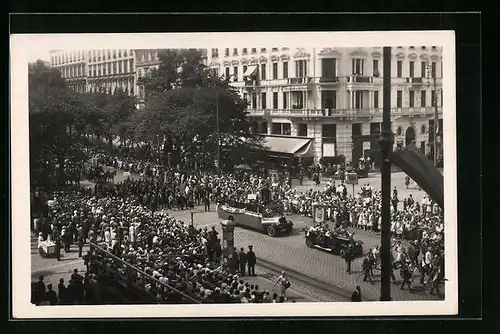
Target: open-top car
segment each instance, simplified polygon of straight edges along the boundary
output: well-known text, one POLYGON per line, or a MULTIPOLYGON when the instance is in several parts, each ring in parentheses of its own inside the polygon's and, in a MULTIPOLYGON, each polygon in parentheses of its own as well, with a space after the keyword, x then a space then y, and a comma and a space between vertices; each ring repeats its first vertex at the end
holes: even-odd
POLYGON ((255 230, 265 233, 270 236, 274 237, 292 232, 293 228, 293 224, 292 221, 288 220, 284 214, 278 210, 276 206, 257 207, 247 208, 241 208, 225 205, 218 205, 217 209, 219 218, 226 220, 232 217, 236 226, 246 227, 255 230))
POLYGON ((356 257, 363 254, 363 241, 354 241, 353 235, 349 231, 340 229, 333 231, 329 230, 325 232, 323 228, 311 227, 305 230, 306 245, 311 248, 316 248, 338 255, 344 258, 349 244, 352 244, 352 256, 356 257))

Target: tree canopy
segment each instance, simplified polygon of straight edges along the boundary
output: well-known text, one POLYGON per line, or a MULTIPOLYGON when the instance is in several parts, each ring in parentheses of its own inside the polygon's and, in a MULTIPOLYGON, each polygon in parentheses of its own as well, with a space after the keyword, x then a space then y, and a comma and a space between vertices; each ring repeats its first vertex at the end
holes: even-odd
POLYGON ((250 124, 246 116, 246 102, 242 100, 238 92, 225 81, 213 75, 203 63, 203 54, 198 50, 165 50, 159 54, 160 64, 158 69, 154 69, 139 82, 144 85, 146 93, 146 106, 138 121, 138 136, 144 140, 150 140, 160 136, 164 136, 183 147, 186 152, 192 151, 215 152, 217 144, 217 128, 223 150, 238 149, 260 148, 260 138, 250 132, 250 124))

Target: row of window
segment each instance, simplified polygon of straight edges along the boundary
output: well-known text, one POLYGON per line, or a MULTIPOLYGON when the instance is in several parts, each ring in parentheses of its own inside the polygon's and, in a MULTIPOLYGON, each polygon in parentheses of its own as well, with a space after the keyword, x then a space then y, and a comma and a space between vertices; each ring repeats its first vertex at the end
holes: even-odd
MULTIPOLYGON (((321 72, 323 78, 333 78, 337 77, 338 70, 337 65, 337 59, 333 58, 326 58, 321 60, 321 72)), ((437 63, 433 61, 430 65, 424 61, 420 65, 421 70, 420 77, 424 78, 429 77, 436 78, 437 63)), ((352 59, 352 75, 364 76, 368 74, 365 69, 365 59, 352 59)), ((308 60, 297 60, 295 63, 295 77, 307 77, 308 60)), ((240 81, 240 79, 246 79, 239 75, 239 66, 233 66, 232 71, 228 65, 224 73, 226 78, 232 77, 235 81, 240 81)), ((261 63, 257 71, 257 77, 261 80, 267 80, 267 63, 261 63)), ((279 63, 274 61, 271 65, 271 79, 279 79, 279 63)), ((371 76, 378 77, 381 75, 379 67, 379 59, 373 59, 372 70, 371 76)), ((285 79, 289 77, 289 62, 285 60, 282 64, 281 78, 285 79)), ((397 61, 396 73, 397 77, 403 77, 403 61, 397 61)), ((410 60, 408 77, 415 77, 415 62, 410 60)), ((248 65, 243 65, 243 74, 247 71, 248 65)))
MULTIPOLYGON (((225 48, 224 56, 228 56, 236 56, 240 53, 239 52, 238 48, 225 48)), ((258 53, 257 52, 258 48, 250 48, 250 52, 249 53, 249 48, 242 48, 241 51, 241 55, 254 54, 258 53)), ((213 58, 217 58, 219 55, 219 49, 215 48, 214 47, 211 51, 211 53, 213 58)), ((265 48, 260 48, 260 52, 264 53, 267 52, 267 48, 263 47, 265 48)), ((273 46, 272 51, 273 52, 278 52, 280 48, 274 47, 273 46)))
POLYGON ((123 50, 119 49, 118 50, 114 49, 115 50, 96 50, 88 51, 88 55, 89 61, 95 62, 98 61, 102 61, 116 59, 118 58, 132 56, 132 51, 123 50))
POLYGON ((54 55, 51 60, 53 65, 60 65, 64 63, 79 61, 85 61, 85 55, 87 52, 88 59, 94 62, 104 60, 109 60, 124 57, 126 57, 133 54, 131 51, 124 50, 118 49, 120 50, 99 50, 85 51, 81 50, 54 55))
MULTIPOLYGON (((335 142, 337 137, 337 124, 322 124, 322 136, 323 142, 335 142)), ((272 135, 291 135, 291 123, 272 122, 270 131, 272 135)), ((428 134, 430 142, 434 140, 434 120, 428 120, 428 127, 425 125, 421 125, 420 130, 420 134, 423 135, 428 134)), ((268 122, 254 122, 252 125, 252 132, 268 134, 268 122)), ((297 137, 308 137, 308 123, 297 123, 297 137)), ((376 135, 381 134, 382 123, 378 122, 373 122, 369 124, 370 128, 370 135, 376 135)), ((363 135, 363 123, 352 123, 352 136, 359 136, 363 135)), ((403 135, 402 127, 399 126, 396 130, 396 135, 403 135)), ((439 124, 440 129, 442 129, 443 121, 441 118, 439 124)), ((392 121, 391 126, 392 128, 392 121)))
POLYGON ((85 51, 83 51, 79 50, 79 51, 68 52, 66 53, 54 55, 51 60, 53 65, 60 65, 64 63, 79 61, 81 61, 85 60, 85 51))
MULTIPOLYGON (((437 46, 431 46, 432 51, 433 50, 437 50, 437 46)), ((422 51, 423 50, 425 50, 428 48, 425 46, 421 46, 422 51)), ((409 49, 415 49, 415 46, 409 46, 409 49)), ((397 48, 403 48, 403 46, 397 46, 397 48)))
MULTIPOLYGON (((239 52, 238 48, 225 48, 224 56, 228 56, 238 56, 239 52)), ((215 49, 212 49, 212 57, 217 58, 219 52, 217 48, 213 48, 215 49)), ((247 55, 248 53, 248 48, 242 48, 241 53, 241 55, 247 55)), ((256 54, 257 52, 257 48, 251 48, 250 54, 256 54)), ((275 52, 279 51, 279 48, 275 47, 273 47, 271 52, 275 52)), ((267 48, 260 48, 260 52, 264 52, 263 53, 267 52, 267 48)), ((421 47, 422 51, 427 49, 426 45, 421 47)), ((436 45, 431 47, 432 51, 437 49, 436 45)), ((414 49, 415 47, 410 45, 409 49, 414 49)), ((398 46, 398 48, 402 48, 402 46, 398 46)))
POLYGON ((128 91, 133 94, 134 81, 133 77, 129 79, 122 79, 110 81, 103 83, 91 83, 89 86, 89 90, 92 92, 99 92, 97 91, 107 92, 111 88, 112 90, 116 88, 120 88, 128 91))
MULTIPOLYGON (((417 107, 418 103, 418 101, 416 104, 416 91, 414 90, 410 90, 409 92, 408 107, 413 108, 413 107, 417 107)), ((423 91, 420 91, 420 102, 419 106, 422 107, 426 107, 427 105, 427 93, 425 90, 421 90, 423 91)), ((402 108, 403 106, 403 92, 400 90, 397 91, 396 107, 398 108, 402 108)), ((431 106, 436 106, 437 100, 436 91, 432 89, 431 94, 431 106)), ((442 106, 443 102, 443 94, 441 94, 441 101, 440 105, 442 106)))
POLYGON ((89 65, 89 76, 103 76, 107 75, 120 74, 129 73, 134 71, 134 62, 133 58, 128 60, 117 61, 94 65, 89 65))
MULTIPOLYGON (((299 109, 308 108, 305 102, 305 92, 299 91, 293 92, 272 92, 272 109, 299 109), (281 106, 279 103, 281 93, 281 106)), ((351 97, 351 108, 358 109, 362 109, 367 107, 380 108, 379 97, 379 91, 373 91, 373 97, 372 106, 369 106, 367 102, 368 99, 365 91, 354 91, 351 97)), ((257 93, 253 92, 249 101, 248 93, 243 93, 243 99, 249 103, 249 109, 268 109, 266 92, 260 93, 260 100, 257 99, 257 93)), ((337 91, 321 91, 321 110, 329 109, 330 110, 337 109, 337 91)), ((412 108, 417 107, 415 90, 410 90, 408 107, 412 108)), ((427 92, 423 89, 420 93, 419 107, 428 107, 427 102, 427 92)), ((396 94, 396 108, 403 108, 403 91, 398 90, 396 94)), ((436 91, 432 89, 431 94, 431 106, 435 106, 437 102, 436 91)), ((441 106, 442 104, 442 93, 441 95, 441 106)))
POLYGON ((66 67, 60 67, 61 75, 64 78, 68 78, 81 77, 85 75, 85 67, 83 63, 79 65, 70 66, 66 67))

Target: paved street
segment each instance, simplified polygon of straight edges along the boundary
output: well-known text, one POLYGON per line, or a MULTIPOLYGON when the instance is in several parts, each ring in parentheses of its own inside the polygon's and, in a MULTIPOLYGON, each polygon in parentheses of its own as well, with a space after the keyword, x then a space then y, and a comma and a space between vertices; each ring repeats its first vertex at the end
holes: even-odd
MULTIPOLYGON (((294 230, 291 235, 275 238, 253 231, 237 227, 235 231, 236 248, 253 246, 258 258, 264 259, 278 265, 282 266, 283 270, 290 269, 303 273, 347 291, 353 291, 356 285, 360 285, 364 296, 371 300, 378 300, 380 292, 379 272, 375 271, 374 285, 361 280, 361 259, 355 260, 352 265, 353 273, 349 275, 345 272, 346 264, 340 257, 315 249, 310 249, 305 245, 304 234, 300 229, 312 225, 312 220, 301 216, 293 215, 289 217, 294 223, 294 230)), ((42 274, 46 275, 46 280, 56 286, 61 277, 67 281, 74 268, 85 271, 83 261, 77 259, 77 250, 74 245, 73 252, 63 256, 60 262, 54 259, 42 259, 38 253, 35 241, 32 245, 32 276, 35 278, 42 274)), ((194 223, 195 227, 215 226, 221 234, 220 221, 213 205, 212 212, 205 213, 202 206, 196 207, 194 211, 194 223)), ((393 285, 391 292, 393 300, 428 300, 437 298, 424 291, 416 284, 415 292, 401 291, 398 286, 393 285)), ((365 250, 380 244, 380 235, 375 233, 352 229, 355 234, 355 239, 363 240, 365 250)), ((393 184, 400 190, 401 198, 407 193, 404 185, 404 173, 393 173, 393 184)), ((174 217, 186 223, 190 223, 191 215, 189 210, 175 211, 168 212, 174 217)), ((360 184, 369 183, 375 188, 380 188, 380 177, 373 175, 369 178, 360 180, 360 184)), ((316 188, 311 181, 306 181, 303 186, 297 186, 301 191, 311 188, 316 188)), ((416 189, 407 190, 414 195, 415 200, 419 200, 423 192, 416 189)), ((120 182, 125 178, 119 170, 114 182, 120 182)), ((265 276, 263 268, 257 268, 261 275, 265 276)), ((399 277, 399 273, 395 271, 396 277, 399 277)), ((320 187, 324 187, 324 181, 320 187)))

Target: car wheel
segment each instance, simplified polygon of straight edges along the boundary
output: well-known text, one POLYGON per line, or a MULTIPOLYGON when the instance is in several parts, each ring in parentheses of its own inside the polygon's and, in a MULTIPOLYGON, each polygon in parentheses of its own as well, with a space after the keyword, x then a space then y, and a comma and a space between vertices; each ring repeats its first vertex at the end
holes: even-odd
POLYGON ((272 237, 275 237, 276 235, 276 230, 274 226, 270 225, 267 228, 267 234, 272 237))
POLYGON ((313 248, 314 246, 313 242, 308 238, 306 238, 306 244, 309 248, 313 248))
POLYGON ((340 252, 340 254, 341 258, 345 258, 346 252, 346 250, 345 249, 341 249, 340 252))

